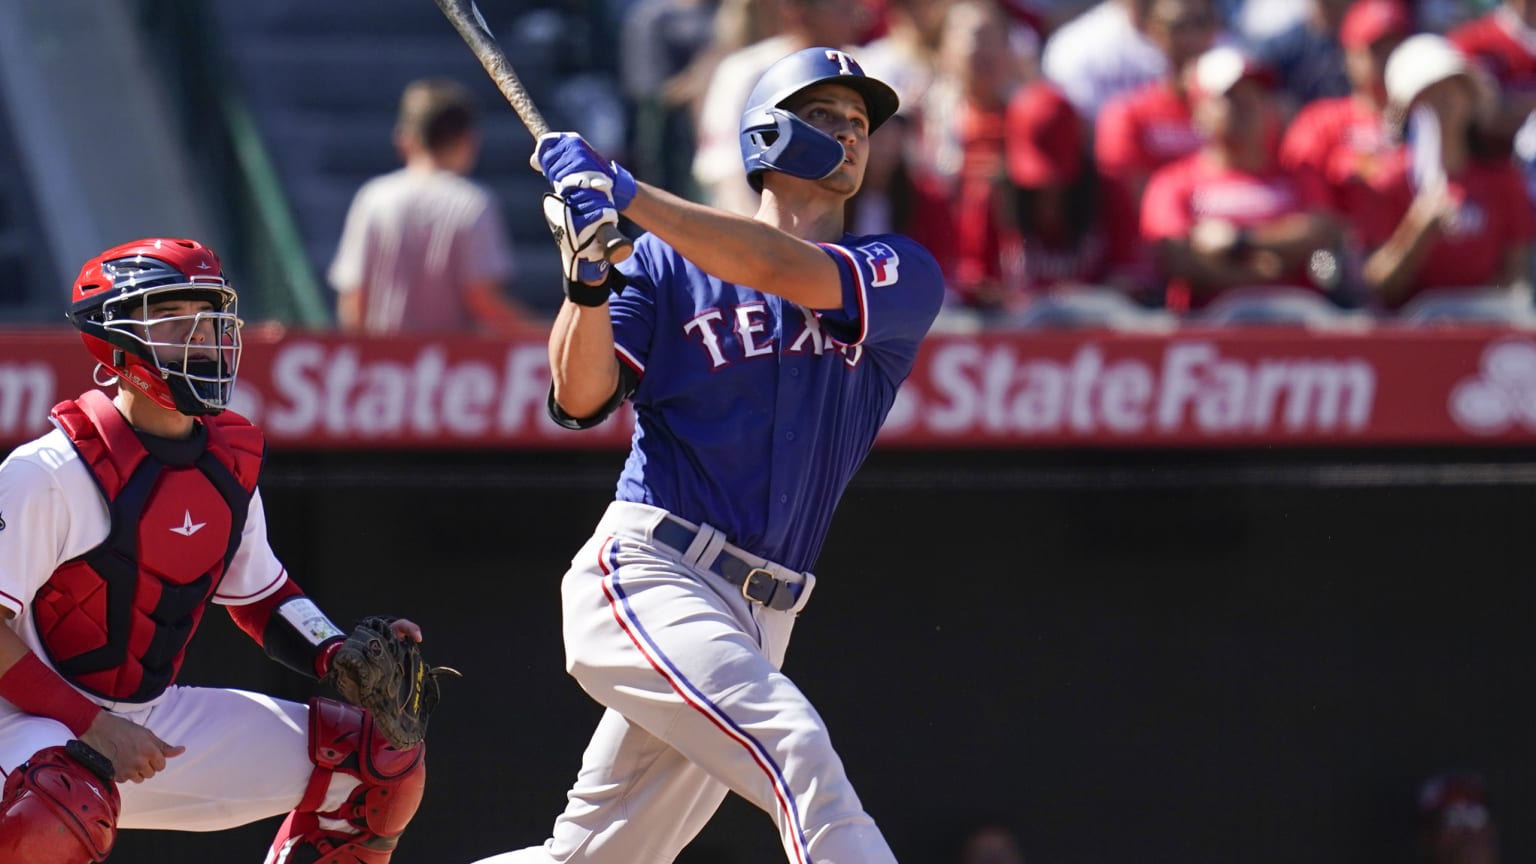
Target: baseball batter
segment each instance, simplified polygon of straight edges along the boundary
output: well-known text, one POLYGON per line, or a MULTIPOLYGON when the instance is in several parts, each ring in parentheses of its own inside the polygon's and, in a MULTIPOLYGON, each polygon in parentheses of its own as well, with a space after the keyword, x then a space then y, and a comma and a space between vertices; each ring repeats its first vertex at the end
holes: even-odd
POLYGON ((816 709, 780 669, 793 623, 813 592, 811 573, 838 500, 874 441, 943 298, 942 280, 933 256, 905 236, 845 234, 843 205, 860 188, 873 132, 897 109, 897 95, 841 50, 814 47, 779 60, 757 82, 741 121, 741 145, 749 181, 763 196, 755 219, 712 210, 640 183, 570 133, 543 137, 535 156, 559 195, 545 200, 567 267, 567 295, 550 338, 553 417, 573 430, 594 426, 629 398, 638 424, 615 499, 562 581, 567 670, 607 710, 586 751, 566 807, 544 845, 494 856, 488 862, 670 862, 701 829, 730 790, 771 815, 792 864, 885 864, 895 857, 855 792, 816 709), (618 210, 646 229, 630 259, 608 272, 592 240, 597 224, 617 222, 618 210))
MULTIPOLYGON (((291 864, 384 864, 420 801, 425 771, 422 746, 400 751, 383 744, 370 717, 352 705, 320 698, 301 705, 246 691, 176 685, 188 643, 210 602, 220 604, 271 658, 311 678, 324 677, 344 636, 289 577, 268 544, 258 478, 265 450, 262 433, 226 408, 241 354, 237 300, 213 251, 190 239, 145 239, 110 249, 83 265, 68 314, 97 363, 97 382, 118 382, 115 399, 95 389, 52 409, 53 430, 13 451, 0 465, 0 689, 0 864, 80 864, 107 859, 120 828, 214 831, 289 812, 266 860, 291 864)), ((420 641, 420 628, 403 619, 394 622, 394 634, 420 641)))

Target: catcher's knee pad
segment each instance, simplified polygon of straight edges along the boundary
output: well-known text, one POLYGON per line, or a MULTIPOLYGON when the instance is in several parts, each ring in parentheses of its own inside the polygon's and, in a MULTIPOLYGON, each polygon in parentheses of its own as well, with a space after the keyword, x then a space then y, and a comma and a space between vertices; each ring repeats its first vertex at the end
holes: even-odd
POLYGON ((0 794, 0 864, 81 864, 105 861, 114 844, 121 801, 112 777, 114 769, 106 758, 78 740, 39 751, 9 775, 0 794))
POLYGON ((425 773, 424 744, 403 751, 391 747, 377 731, 370 716, 360 708, 334 700, 315 698, 309 701, 309 755, 317 766, 298 808, 286 819, 274 842, 269 859, 293 864, 384 864, 389 861, 399 837, 419 806, 424 791, 425 773), (345 802, 333 810, 319 811, 333 780, 340 773, 360 780, 345 802))

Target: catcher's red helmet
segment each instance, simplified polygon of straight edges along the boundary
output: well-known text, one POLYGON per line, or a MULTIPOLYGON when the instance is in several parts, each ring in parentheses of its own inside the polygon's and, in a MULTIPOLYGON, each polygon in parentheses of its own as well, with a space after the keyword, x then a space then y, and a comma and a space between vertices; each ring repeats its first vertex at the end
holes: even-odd
POLYGON ((200 243, 189 239, 145 238, 108 249, 85 263, 73 287, 73 301, 68 315, 92 355, 120 382, 139 390, 162 407, 189 415, 220 414, 228 405, 239 364, 241 345, 236 293, 224 277, 216 253, 200 243), (188 299, 209 302, 213 308, 194 314, 151 317, 151 305, 188 299))

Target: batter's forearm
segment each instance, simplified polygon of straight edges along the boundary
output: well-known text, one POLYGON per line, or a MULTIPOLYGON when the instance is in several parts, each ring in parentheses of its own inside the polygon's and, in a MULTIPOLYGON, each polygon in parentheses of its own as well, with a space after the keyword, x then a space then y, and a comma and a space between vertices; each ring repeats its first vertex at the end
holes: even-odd
POLYGON ((555 401, 564 412, 574 418, 589 418, 603 408, 614 394, 619 382, 612 325, 607 306, 586 307, 567 301, 562 305, 551 330, 548 347, 555 401))
POLYGON ((639 183, 637 195, 623 214, 659 238, 699 268, 721 280, 776 295, 809 309, 837 308, 842 305, 841 277, 830 257, 816 245, 766 223, 691 202, 644 183, 639 183))

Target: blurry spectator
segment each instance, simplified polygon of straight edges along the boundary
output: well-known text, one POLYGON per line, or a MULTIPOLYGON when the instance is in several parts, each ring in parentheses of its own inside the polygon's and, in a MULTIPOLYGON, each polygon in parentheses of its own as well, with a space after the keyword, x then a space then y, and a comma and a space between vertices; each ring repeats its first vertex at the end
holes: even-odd
MULTIPOLYGON (((1096 121, 1093 145, 1096 166, 1106 185, 1106 195, 1113 204, 1107 208, 1108 214, 1138 214, 1145 185, 1154 171, 1199 149, 1204 139, 1194 125, 1185 83, 1190 66, 1212 46, 1219 24, 1213 0, 1152 0, 1145 22, 1146 33, 1167 59, 1167 73, 1160 79, 1114 97, 1104 104, 1096 121)), ((1118 249, 1136 249, 1136 223, 1131 217, 1107 225, 1118 249)), ((1140 249, 1137 254, 1145 260, 1150 254, 1140 249)))
POLYGON ((618 41, 620 60, 619 82, 626 97, 631 115, 628 157, 631 170, 648 181, 685 197, 697 197, 692 187, 691 162, 694 149, 695 101, 703 95, 698 88, 689 86, 695 79, 688 70, 713 41, 715 5, 711 0, 639 0, 631 7, 623 26, 624 37, 618 41))
POLYGON ((1006 153, 1012 220, 1003 236, 1003 277, 1012 294, 1022 295, 1027 305, 998 323, 1017 328, 1079 328, 1162 329, 1173 323, 1165 313, 1144 309, 1130 298, 1141 281, 1133 270, 1134 213, 1109 199, 1087 152, 1086 122, 1052 83, 1039 77, 1017 90, 1008 107, 1006 153), (1106 226, 1124 223, 1118 231, 1106 226))
POLYGON ((1424 783, 1420 790, 1419 804, 1420 828, 1420 849, 1423 860, 1429 864, 1496 864, 1500 861, 1497 830, 1488 807, 1483 781, 1480 777, 1470 774, 1450 774, 1432 778, 1424 783))
POLYGON ((957 303, 977 309, 1001 310, 1017 297, 1005 292, 1001 266, 1000 219, 1005 203, 1003 195, 1005 121, 1008 102, 1020 79, 1021 66, 1012 40, 1008 16, 991 0, 960 0, 947 13, 940 52, 939 72, 923 103, 917 150, 911 169, 915 203, 908 232, 936 255, 957 303))
POLYGON ((1282 286, 1310 292, 1315 301, 1297 301, 1322 313, 1329 307, 1317 292, 1309 267, 1316 252, 1337 247, 1338 224, 1327 211, 1327 193, 1315 176, 1284 173, 1276 163, 1271 145, 1277 108, 1272 92, 1273 80, 1266 71, 1233 47, 1217 47, 1203 55, 1192 68, 1189 82, 1195 122, 1208 139, 1201 151, 1156 171, 1148 185, 1141 210, 1141 234, 1154 246, 1168 282, 1165 301, 1169 309, 1180 312, 1202 308, 1230 289, 1282 286))
POLYGON ((681 175, 676 175, 669 181, 677 188, 670 190, 694 200, 705 200, 705 194, 694 177, 698 130, 705 97, 716 69, 722 60, 742 48, 778 34, 781 30, 780 15, 781 0, 718 0, 713 11, 708 38, 698 49, 684 68, 665 81, 659 98, 664 105, 677 106, 678 113, 686 113, 689 125, 686 133, 692 145, 685 151, 666 154, 663 161, 669 171, 673 170, 672 163, 680 163, 681 175))
POLYGON ((1128 188, 1131 200, 1136 202, 1152 171, 1198 150, 1203 138, 1194 127, 1185 85, 1188 68, 1211 47, 1219 24, 1213 0, 1153 0, 1146 21, 1146 34, 1167 57, 1168 72, 1160 79, 1109 99, 1103 106, 1095 124, 1094 147, 1095 159, 1099 172, 1128 188))
POLYGON ((1045 293, 1062 286, 1113 284, 1129 292, 1131 278, 1123 272, 1131 262, 1130 247, 1135 239, 1133 221, 1116 231, 1108 227, 1117 220, 1126 224, 1126 208, 1105 207, 1103 184, 1087 155, 1086 122, 1054 84, 1040 77, 1017 90, 1008 107, 1006 126, 1006 161, 1012 201, 1011 214, 1016 241, 1005 246, 1005 277, 1028 294, 1045 293))
POLYGON ((1533 225, 1530 201, 1513 164, 1506 158, 1477 151, 1479 87, 1466 58, 1446 38, 1433 34, 1419 34, 1404 41, 1390 56, 1385 73, 1390 115, 1409 124, 1410 145, 1394 151, 1394 160, 1377 185, 1377 218, 1361 224, 1362 239, 1372 251, 1363 268, 1364 281, 1382 307, 1396 310, 1421 293, 1434 291, 1417 302, 1421 306, 1435 300, 1437 316, 1501 319, 1528 306, 1528 298, 1521 302, 1533 225))
MULTIPOLYGON (((770 64, 789 54, 814 46, 849 48, 866 27, 869 9, 862 0, 770 0, 778 5, 780 32, 726 55, 714 69, 701 108, 697 129, 698 147, 692 170, 706 204, 746 215, 756 214, 760 201, 758 194, 748 185, 741 170, 739 127, 747 96, 755 83, 770 64)), ((857 58, 859 51, 850 51, 857 58)))
POLYGON ((1528 188, 1536 195, 1536 120, 1531 119, 1536 106, 1536 0, 1505 0, 1491 11, 1450 31, 1447 37, 1482 70, 1493 77, 1500 98, 1496 114, 1481 130, 1493 153, 1516 155, 1523 167, 1528 188))
POLYGON ((779 33, 783 30, 782 15, 782 3, 777 0, 720 0, 714 19, 712 51, 718 51, 721 57, 779 33))
POLYGON ((1497 6, 1500 0, 1415 0, 1415 19, 1420 31, 1446 34, 1463 24, 1489 11, 1492 7, 1497 6))
POLYGON ((1091 121, 1096 117, 1102 105, 1112 97, 1156 80, 1166 72, 1167 60, 1163 52, 1141 29, 1151 0, 1102 0, 1098 5, 1054 31, 1045 42, 1041 66, 1043 73, 1056 84, 1080 112, 1091 121))
POLYGON ((1333 208, 1349 225, 1372 217, 1370 184, 1378 179, 1397 144, 1387 133, 1383 113, 1387 99, 1384 75, 1387 58, 1412 30, 1411 15, 1402 0, 1356 0, 1347 13, 1339 31, 1352 90, 1347 96, 1316 100, 1304 106, 1288 126, 1281 141, 1280 165, 1288 171, 1314 173, 1328 187, 1333 208))
POLYGON ((1254 51, 1257 60, 1277 73, 1283 93, 1289 97, 1289 111, 1316 99, 1345 96, 1350 93, 1350 83, 1346 74, 1339 34, 1342 20, 1352 0, 1311 0, 1309 14, 1281 33, 1259 42, 1254 51))
POLYGON ((393 142, 405 167, 366 182, 358 191, 349 210, 338 250, 327 275, 337 295, 338 323, 345 332, 373 334, 480 331, 499 334, 513 333, 528 316, 502 293, 514 269, 497 201, 488 190, 467 178, 477 160, 481 141, 468 91, 453 81, 429 78, 409 83, 402 96, 393 142))
POLYGON ((868 74, 888 82, 896 91, 901 101, 901 113, 910 114, 918 109, 935 75, 945 18, 954 0, 889 0, 886 9, 888 27, 886 34, 860 49, 857 56, 868 74))
POLYGON ((1043 40, 1060 27, 1096 4, 1100 0, 1003 0, 1001 5, 1013 18, 1038 34, 1043 40))
POLYGON ((887 6, 888 33, 859 50, 859 59, 868 74, 892 85, 902 102, 897 114, 883 126, 881 136, 871 136, 864 183, 853 202, 853 231, 862 234, 904 230, 911 203, 910 187, 905 160, 909 140, 914 133, 926 94, 937 71, 938 55, 945 17, 954 0, 891 0, 887 6))
POLYGON ((1303 21, 1311 12, 1314 0, 1240 0, 1236 12, 1227 18, 1228 26, 1244 41, 1250 44, 1256 44, 1285 32, 1303 21))

